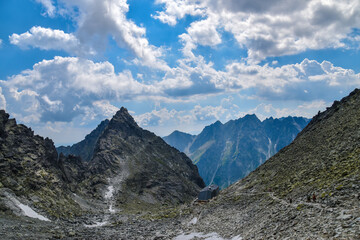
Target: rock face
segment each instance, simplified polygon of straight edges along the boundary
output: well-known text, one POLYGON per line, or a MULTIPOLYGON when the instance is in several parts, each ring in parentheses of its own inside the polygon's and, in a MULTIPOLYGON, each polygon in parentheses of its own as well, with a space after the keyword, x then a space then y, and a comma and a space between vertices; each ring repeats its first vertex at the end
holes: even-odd
POLYGON ((85 139, 71 146, 61 146, 56 149, 59 154, 61 153, 65 155, 65 156, 72 155, 81 157, 83 161, 89 161, 92 159, 94 151, 95 145, 99 137, 109 123, 109 120, 105 119, 107 120, 102 121, 91 133, 85 136, 85 139))
POLYGON ((18 196, 26 201, 30 201, 30 205, 39 209, 49 216, 60 218, 72 216, 76 215, 80 213, 78 206, 75 201, 71 198, 69 189, 75 179, 68 178, 64 171, 64 163, 68 166, 66 168, 78 168, 73 166, 72 161, 68 162, 65 157, 62 161, 58 161, 57 153, 52 140, 35 135, 32 130, 21 124, 17 124, 15 119, 9 119, 9 115, 3 110, 0 110, 0 195, 2 196, 0 200, 3 210, 9 210, 3 200, 8 202, 14 198, 6 199, 6 196, 18 196))
POLYGON ((224 188, 245 176, 268 159, 282 148, 289 144, 296 136, 307 124, 309 120, 301 117, 289 117, 277 119, 269 118, 262 122, 254 115, 246 115, 245 117, 230 121, 224 124, 219 121, 207 127, 197 136, 186 135, 185 133, 176 132, 163 139, 171 145, 186 153, 199 168, 199 172, 207 185, 214 183, 224 188))
POLYGON ((197 167, 193 165, 191 160, 184 154, 166 144, 162 139, 154 134, 139 127, 125 108, 121 108, 111 120, 99 138, 96 144, 93 157, 89 164, 89 170, 92 174, 92 179, 102 179, 106 176, 108 184, 114 188, 114 197, 117 205, 141 203, 137 205, 145 206, 149 204, 167 203, 169 204, 180 203, 191 200, 196 196, 200 188, 204 187, 204 183, 198 173, 197 167))
POLYGON ((239 235, 246 239, 357 239, 360 235, 359 223, 360 215, 360 90, 356 89, 349 96, 334 104, 324 112, 317 114, 290 145, 284 148, 245 178, 222 191, 219 197, 208 206, 199 206, 196 211, 201 212, 201 217, 197 224, 192 231, 201 232, 217 232, 225 236, 234 236, 239 235))

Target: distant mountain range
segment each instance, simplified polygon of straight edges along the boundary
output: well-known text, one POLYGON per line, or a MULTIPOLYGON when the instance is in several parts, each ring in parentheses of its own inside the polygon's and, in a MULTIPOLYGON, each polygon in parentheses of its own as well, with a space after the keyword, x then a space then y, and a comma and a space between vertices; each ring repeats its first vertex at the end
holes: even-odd
POLYGON ((224 236, 231 232, 233 237, 238 235, 245 239, 359 239, 360 233, 359 223, 360 217, 360 90, 356 89, 351 94, 340 101, 336 101, 327 110, 316 115, 291 144, 283 148, 275 155, 243 179, 223 190, 218 198, 208 205, 204 205, 194 210, 195 214, 188 218, 190 219, 201 212, 201 217, 194 228, 196 231, 205 233, 216 232, 224 236))
POLYGON ((224 124, 219 121, 204 128, 202 132, 196 136, 177 131, 163 138, 168 144, 187 154, 199 168, 199 172, 207 185, 213 183, 217 184, 223 188, 244 177, 272 156, 281 149, 292 142, 300 131, 308 124, 309 119, 301 117, 289 117, 277 119, 271 118, 261 121, 254 115, 247 115, 236 120, 232 120, 224 124))

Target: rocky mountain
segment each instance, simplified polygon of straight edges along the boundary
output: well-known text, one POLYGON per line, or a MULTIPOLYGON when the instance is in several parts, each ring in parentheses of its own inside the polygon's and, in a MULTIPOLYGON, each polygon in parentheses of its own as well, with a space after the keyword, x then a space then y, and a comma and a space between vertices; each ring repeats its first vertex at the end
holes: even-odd
POLYGON ((39 219, 69 219, 86 214, 112 214, 118 211, 126 211, 156 208, 163 205, 173 206, 193 200, 204 183, 198 173, 197 168, 187 156, 167 144, 159 137, 154 134, 139 127, 124 107, 110 120, 102 122, 97 129, 84 140, 70 149, 78 149, 81 154, 85 151, 79 147, 87 143, 92 144, 97 137, 95 145, 85 148, 93 150, 91 161, 84 161, 80 156, 57 154, 52 140, 35 135, 31 129, 21 124, 17 124, 15 119, 9 119, 9 115, 1 109, 0 114, 0 213, 34 216, 39 219), (105 126, 102 131, 98 130, 105 126))
POLYGON ((164 142, 168 143, 171 146, 175 147, 177 149, 182 152, 188 152, 188 148, 191 144, 195 138, 197 136, 182 132, 176 130, 168 136, 162 138, 166 141, 164 142))
MULTIPOLYGON (((88 181, 92 181, 91 185, 96 187, 96 183, 101 179, 112 187, 116 205, 133 204, 138 208, 157 203, 165 203, 169 204, 180 203, 191 200, 197 195, 199 189, 204 186, 204 182, 199 175, 197 167, 193 165, 191 160, 184 154, 166 144, 161 138, 150 132, 139 127, 125 108, 121 108, 110 121, 96 143, 93 157, 89 163, 89 170, 92 174, 92 178, 88 181)), ((102 184, 100 184, 99 192, 103 189, 102 184)))
POLYGON ((310 120, 300 117, 289 117, 277 119, 269 118, 261 122, 255 115, 246 115, 245 117, 230 121, 224 124, 218 121, 211 125, 204 128, 202 132, 197 136, 193 136, 178 132, 173 133, 163 139, 171 145, 186 153, 199 168, 199 172, 207 185, 214 183, 224 188, 245 176, 281 149, 290 143, 296 136, 307 124, 310 120))
POLYGON ((76 158, 67 159, 63 157, 59 160, 57 153, 52 140, 35 135, 31 129, 21 124, 17 124, 15 119, 9 119, 9 115, 0 109, 0 210, 10 213, 12 209, 15 213, 20 214, 19 203, 22 202, 22 207, 27 203, 35 207, 48 216, 59 218, 66 218, 80 214, 79 205, 72 199, 70 190, 74 184, 73 179, 66 174, 66 169, 77 169, 79 173, 82 167, 74 164, 77 160, 76 158))
POLYGON ((85 161, 89 161, 92 159, 94 151, 95 145, 99 137, 106 127, 108 125, 109 121, 107 118, 106 120, 102 121, 91 133, 85 136, 85 139, 71 146, 61 146, 56 148, 56 149, 59 154, 61 153, 65 155, 65 156, 72 155, 78 156, 82 158, 85 161))

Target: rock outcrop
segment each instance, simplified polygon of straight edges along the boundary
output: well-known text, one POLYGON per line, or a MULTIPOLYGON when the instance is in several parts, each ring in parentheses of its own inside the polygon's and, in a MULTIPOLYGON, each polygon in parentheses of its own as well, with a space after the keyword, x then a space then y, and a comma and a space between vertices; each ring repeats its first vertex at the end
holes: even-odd
POLYGON ((80 214, 79 206, 71 197, 70 187, 72 184, 72 180, 68 179, 64 171, 64 162, 69 167, 73 165, 65 159, 59 163, 57 153, 52 140, 35 135, 31 129, 21 124, 17 124, 15 119, 9 119, 9 115, 3 110, 0 110, 0 190, 2 198, 2 207, 4 211, 9 210, 4 202, 8 202, 15 199, 4 199, 8 196, 17 196, 51 217, 58 218, 68 218, 80 214))

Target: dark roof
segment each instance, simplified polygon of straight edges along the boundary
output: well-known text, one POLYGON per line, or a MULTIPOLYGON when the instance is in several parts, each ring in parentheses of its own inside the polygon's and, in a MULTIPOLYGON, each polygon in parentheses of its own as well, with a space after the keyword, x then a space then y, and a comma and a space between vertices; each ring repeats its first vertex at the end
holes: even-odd
POLYGON ((213 184, 202 189, 198 195, 198 200, 208 200, 218 195, 219 191, 219 187, 217 185, 213 184))

